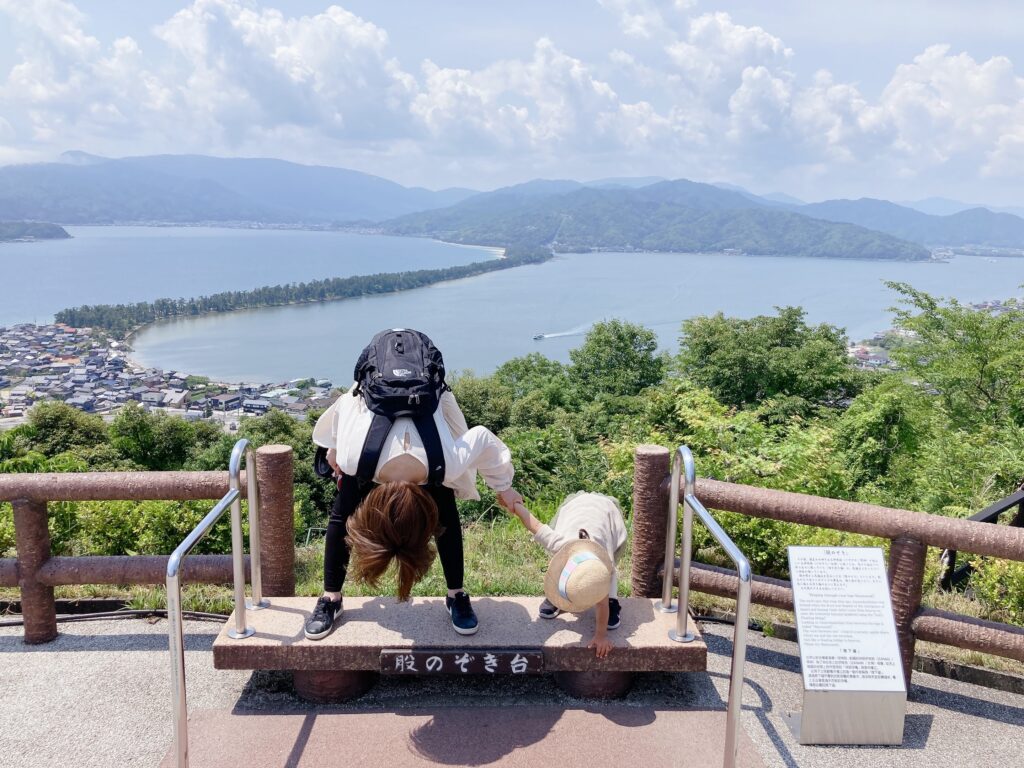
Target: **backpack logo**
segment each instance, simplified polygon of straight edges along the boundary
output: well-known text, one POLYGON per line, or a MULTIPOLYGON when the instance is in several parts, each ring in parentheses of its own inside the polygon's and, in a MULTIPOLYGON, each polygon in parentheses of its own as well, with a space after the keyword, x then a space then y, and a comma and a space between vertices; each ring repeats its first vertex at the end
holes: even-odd
POLYGON ((395 376, 410 376, 413 372, 410 370, 401 368, 399 369, 393 369, 392 373, 395 376))

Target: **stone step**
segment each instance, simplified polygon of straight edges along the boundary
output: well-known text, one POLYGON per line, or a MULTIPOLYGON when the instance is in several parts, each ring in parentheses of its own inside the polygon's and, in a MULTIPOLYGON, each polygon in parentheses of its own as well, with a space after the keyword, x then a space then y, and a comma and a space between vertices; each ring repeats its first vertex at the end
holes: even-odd
POLYGON ((214 666, 219 669, 379 671, 382 649, 499 650, 542 651, 544 671, 567 672, 706 671, 708 650, 697 628, 690 622, 695 641, 678 644, 667 637, 677 617, 656 611, 653 599, 622 597, 621 626, 608 634, 615 646, 607 657, 600 661, 586 645, 594 632, 593 610, 580 615, 567 614, 548 620, 537 617, 542 597, 483 597, 472 600, 481 625, 475 636, 460 636, 452 630, 443 598, 416 598, 407 603, 399 603, 393 598, 344 598, 344 613, 331 635, 317 642, 305 639, 302 624, 314 606, 315 598, 270 598, 270 607, 257 611, 247 611, 247 621, 256 634, 240 641, 228 637, 227 630, 234 627, 233 616, 214 642, 214 666))

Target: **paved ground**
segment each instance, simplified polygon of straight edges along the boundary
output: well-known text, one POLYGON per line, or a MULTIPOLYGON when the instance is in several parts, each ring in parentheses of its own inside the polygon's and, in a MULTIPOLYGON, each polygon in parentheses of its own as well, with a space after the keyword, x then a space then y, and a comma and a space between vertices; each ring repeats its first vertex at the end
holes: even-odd
MULTIPOLYGON (((170 744, 170 685, 165 621, 122 620, 61 624, 62 637, 47 646, 23 646, 18 629, 0 627, 0 762, 7 768, 33 768, 71 763, 81 768, 159 765, 170 744)), ((1001 766, 1020 765, 1024 697, 915 673, 902 748, 803 747, 795 743, 783 716, 801 705, 797 645, 751 634, 744 698, 743 726, 765 766, 824 768, 894 768, 951 762, 1001 766)), ((597 707, 566 697, 547 678, 494 680, 388 679, 357 703, 356 713, 381 712, 410 717, 410 726, 422 726, 415 718, 437 709, 434 720, 448 721, 453 706, 480 706, 493 710, 512 707, 507 719, 528 722, 534 744, 568 733, 554 724, 578 722, 583 713, 596 714, 612 723, 646 724, 684 709, 723 710, 729 663, 731 627, 706 625, 710 673, 656 674, 643 676, 625 701, 597 707)), ((287 679, 279 674, 213 670, 210 649, 220 624, 186 622, 189 708, 200 716, 253 715, 275 712, 306 722, 318 711, 291 695, 287 679)), ((425 753, 434 763, 494 765, 511 752, 491 749, 469 755, 428 746, 425 753)), ((644 741, 644 726, 629 731, 639 750, 644 741)), ((677 731, 683 749, 693 732, 677 731)))

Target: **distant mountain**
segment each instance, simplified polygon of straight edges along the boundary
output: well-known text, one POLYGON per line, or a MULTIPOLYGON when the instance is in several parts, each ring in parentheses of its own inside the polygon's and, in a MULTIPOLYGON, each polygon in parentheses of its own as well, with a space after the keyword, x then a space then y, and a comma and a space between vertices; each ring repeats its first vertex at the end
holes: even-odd
POLYGON ((393 234, 427 236, 455 242, 501 245, 550 245, 556 250, 574 253, 595 250, 710 252, 733 250, 760 255, 789 255, 846 258, 872 258, 917 260, 930 258, 928 249, 853 225, 827 222, 755 202, 741 193, 684 180, 656 183, 636 190, 584 188, 542 197, 497 192, 477 196, 449 208, 407 215, 382 224, 383 230, 393 234))
POLYGON ((0 221, 0 242, 51 239, 67 239, 71 237, 62 227, 50 223, 34 222, 6 222, 0 221))
POLYGON ((125 158, 121 162, 131 166, 192 180, 209 180, 266 208, 287 212, 290 218, 318 221, 382 220, 407 213, 452 205, 476 193, 472 190, 453 188, 436 192, 422 188, 409 188, 379 177, 351 170, 326 166, 309 166, 273 159, 249 158, 222 158, 194 155, 159 155, 145 157, 125 158))
POLYGON ((802 205, 805 203, 797 198, 781 193, 775 193, 764 195, 758 195, 738 185, 722 182, 716 182, 713 186, 740 194, 749 199, 759 204, 771 207, 802 205))
POLYGON ((139 222, 195 223, 204 222, 241 222, 294 225, 334 223, 384 219, 414 211, 451 205, 475 193, 471 190, 451 189, 435 192, 419 188, 408 188, 378 177, 339 168, 300 165, 277 160, 241 159, 167 155, 110 160, 80 152, 65 153, 62 162, 0 167, 0 218, 52 220, 68 224, 101 224, 139 222))
POLYGON ((654 176, 647 176, 645 177, 613 177, 595 180, 586 183, 585 186, 602 188, 611 187, 638 188, 669 180, 664 177, 654 176))
POLYGON ((762 198, 769 201, 787 205, 806 205, 806 202, 790 195, 778 192, 759 196, 762 198))
POLYGON ((886 201, 867 198, 856 200, 832 200, 793 208, 796 212, 828 221, 851 223, 918 243, 933 246, 951 246, 980 245, 997 247, 1024 248, 1024 219, 1005 213, 995 213, 983 208, 972 209, 945 216, 934 216, 886 201))
POLYGON ((117 160, 87 165, 43 164, 0 167, 0 218, 46 220, 69 224, 108 224, 134 222, 168 222, 172 223, 266 221, 295 223, 294 215, 260 205, 211 181, 186 179, 137 168, 117 160))
POLYGON ((995 206, 981 203, 968 203, 941 197, 931 197, 921 200, 900 202, 899 204, 927 214, 943 216, 950 215, 974 208, 985 208, 996 213, 1007 213, 1018 216, 1024 217, 1024 207, 995 206))

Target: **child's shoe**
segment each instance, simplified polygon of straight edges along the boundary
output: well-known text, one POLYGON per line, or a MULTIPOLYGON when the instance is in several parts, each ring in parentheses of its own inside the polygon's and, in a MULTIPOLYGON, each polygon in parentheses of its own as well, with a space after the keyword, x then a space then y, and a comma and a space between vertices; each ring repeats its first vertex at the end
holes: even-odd
POLYGON ((621 607, 619 601, 615 598, 609 598, 609 615, 607 629, 612 630, 618 628, 620 625, 620 613, 621 607))
POLYGON ((545 619, 553 619, 560 615, 561 610, 548 600, 546 598, 539 607, 539 617, 545 619))

